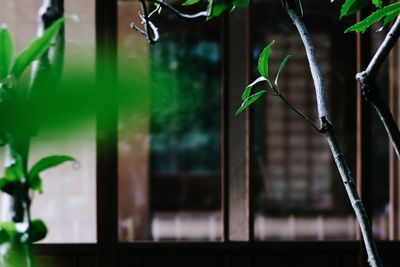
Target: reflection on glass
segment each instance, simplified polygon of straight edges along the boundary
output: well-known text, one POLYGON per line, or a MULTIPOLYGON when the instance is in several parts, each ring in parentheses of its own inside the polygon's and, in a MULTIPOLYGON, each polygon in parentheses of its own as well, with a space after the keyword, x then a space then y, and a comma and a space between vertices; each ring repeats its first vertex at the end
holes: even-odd
MULTIPOLYGON (((254 196, 255 214, 255 239, 260 240, 309 240, 354 239, 356 234, 355 220, 324 137, 312 128, 286 105, 281 99, 268 94, 264 99, 255 105, 254 128, 254 174, 256 191, 254 196)), ((258 56, 264 46, 273 40, 277 41, 271 55, 270 71, 275 74, 282 60, 287 53, 293 55, 280 76, 279 86, 282 92, 299 110, 316 122, 318 118, 313 84, 302 42, 290 21, 282 20, 286 15, 279 4, 263 2, 255 3, 255 10, 262 10, 256 18, 254 41, 254 57, 258 56), (265 20, 273 14, 279 21, 265 20), (282 16, 274 14, 282 11, 282 16)), ((344 98, 339 95, 345 91, 348 77, 337 77, 336 68, 346 59, 348 64, 340 70, 355 71, 354 61, 339 56, 335 51, 340 50, 340 42, 332 40, 344 37, 328 30, 329 20, 337 20, 334 16, 324 18, 325 23, 322 27, 319 14, 310 14, 306 12, 305 16, 308 21, 320 65, 325 81, 332 108, 333 119, 340 139, 346 146, 346 154, 353 163, 355 144, 353 139, 355 126, 345 120, 354 118, 355 109, 351 109, 356 100, 350 96, 344 98), (314 17, 316 21, 310 21, 314 17)), ((330 7, 321 4, 318 11, 323 14, 330 7)))
POLYGON ((132 20, 137 19, 137 12, 140 7, 136 1, 120 1, 119 6, 119 53, 120 79, 122 84, 127 84, 127 88, 135 92, 132 101, 136 102, 140 94, 140 105, 132 109, 132 105, 120 108, 119 141, 119 193, 120 241, 147 240, 220 240, 222 235, 220 181, 220 61, 218 28, 215 22, 206 28, 202 21, 180 23, 179 19, 164 10, 157 20, 161 36, 160 42, 150 48, 145 38, 126 27, 132 20))

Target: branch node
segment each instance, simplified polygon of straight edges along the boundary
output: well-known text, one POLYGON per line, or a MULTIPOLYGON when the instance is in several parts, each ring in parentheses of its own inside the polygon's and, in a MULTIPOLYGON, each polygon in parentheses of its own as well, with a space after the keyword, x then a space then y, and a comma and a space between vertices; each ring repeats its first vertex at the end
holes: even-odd
POLYGON ((327 133, 328 132, 333 130, 333 127, 331 123, 327 120, 325 116, 324 116, 320 118, 321 122, 321 127, 318 131, 323 134, 327 133))

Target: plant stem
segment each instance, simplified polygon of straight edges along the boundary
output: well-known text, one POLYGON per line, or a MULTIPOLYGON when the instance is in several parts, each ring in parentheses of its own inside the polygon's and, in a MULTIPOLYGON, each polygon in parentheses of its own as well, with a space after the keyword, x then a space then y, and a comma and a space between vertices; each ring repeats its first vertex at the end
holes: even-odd
POLYGON ((396 20, 394 24, 375 54, 365 71, 360 72, 356 75, 356 79, 359 80, 364 97, 364 99, 372 105, 378 114, 379 117, 383 124, 398 158, 400 159, 400 132, 397 126, 390 110, 388 106, 379 94, 380 89, 376 83, 376 77, 380 68, 398 39, 400 35, 400 15, 396 20))
POLYGON ((322 131, 315 125, 313 121, 304 114, 297 109, 296 107, 291 104, 289 100, 284 97, 280 92, 277 96, 281 98, 291 109, 299 115, 311 126, 318 132, 322 131))
POLYGON ((305 48, 310 67, 311 73, 313 78, 318 108, 318 113, 320 118, 323 131, 326 137, 335 162, 343 183, 359 224, 368 256, 368 261, 371 267, 381 267, 383 266, 377 251, 370 224, 361 200, 356 189, 356 187, 344 156, 340 149, 332 126, 327 107, 327 102, 323 80, 319 67, 314 49, 314 46, 306 26, 293 7, 293 3, 289 0, 282 0, 282 3, 286 11, 295 25, 298 31, 305 48))

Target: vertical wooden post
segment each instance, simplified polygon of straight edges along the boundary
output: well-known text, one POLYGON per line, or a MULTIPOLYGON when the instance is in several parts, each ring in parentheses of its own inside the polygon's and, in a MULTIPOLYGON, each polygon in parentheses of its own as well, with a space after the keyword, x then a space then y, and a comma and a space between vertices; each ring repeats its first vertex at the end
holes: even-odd
POLYGON ((225 197, 224 210, 226 211, 225 216, 226 223, 225 240, 234 241, 249 241, 252 237, 252 217, 250 213, 250 142, 250 125, 249 120, 250 116, 249 112, 235 116, 235 113, 241 103, 241 97, 243 90, 248 83, 249 63, 249 21, 248 10, 238 10, 229 14, 229 16, 225 21, 224 73, 227 77, 224 83, 224 90, 223 94, 226 102, 224 104, 227 110, 223 119, 226 127, 224 142, 224 170, 225 197))
POLYGON ((96 68, 97 90, 97 241, 98 245, 97 266, 104 267, 117 266, 116 261, 116 249, 118 241, 118 201, 117 145, 117 109, 116 86, 111 86, 116 84, 117 66, 117 0, 107 0, 109 1, 96 0, 96 68))

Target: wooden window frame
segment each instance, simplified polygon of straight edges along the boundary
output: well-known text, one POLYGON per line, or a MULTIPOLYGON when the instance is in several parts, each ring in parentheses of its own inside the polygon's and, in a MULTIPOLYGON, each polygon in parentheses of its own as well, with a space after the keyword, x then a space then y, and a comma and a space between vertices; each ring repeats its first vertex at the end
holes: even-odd
MULTIPOLYGON (((222 154, 222 209, 224 225, 224 242, 185 242, 169 243, 149 242, 121 243, 118 239, 118 222, 117 111, 114 87, 98 92, 108 103, 99 101, 97 128, 97 244, 46 244, 34 245, 39 257, 44 256, 56 257, 62 255, 69 255, 74 266, 79 266, 86 261, 91 265, 101 267, 120 266, 120 259, 126 257, 133 261, 132 266, 141 266, 141 253, 148 254, 164 251, 176 251, 177 255, 196 251, 200 253, 221 253, 224 266, 244 266, 238 263, 252 263, 251 254, 260 251, 279 252, 302 251, 308 253, 320 252, 324 253, 331 252, 333 256, 342 253, 355 253, 363 247, 361 241, 335 242, 252 242, 254 234, 253 219, 251 168, 251 110, 246 112, 245 116, 233 117, 244 85, 248 84, 252 64, 251 49, 251 24, 251 8, 226 15, 222 18, 221 40, 223 45, 222 54, 222 114, 221 126, 222 154), (102 109, 104 105, 115 107, 113 111, 102 109), (245 40, 237 43, 236 40, 245 40)), ((98 81, 100 82, 105 72, 109 78, 116 78, 117 42, 117 0, 96 0, 96 68, 98 81)), ((359 90, 357 92, 357 183, 369 212, 371 208, 367 201, 371 198, 368 186, 371 180, 369 173, 370 159, 364 150, 371 137, 368 133, 369 113, 359 90)), ((390 240, 398 240, 399 234, 400 198, 398 192, 399 165, 394 153, 390 149, 390 201, 391 205, 390 226, 390 240)), ((400 120, 398 99, 399 49, 399 44, 390 57, 390 106, 394 113, 396 121, 400 120)), ((357 36, 357 70, 361 70, 369 56, 369 49, 361 46, 361 35, 357 36)), ((399 242, 386 242, 379 242, 379 249, 386 253, 398 253, 399 242)))

